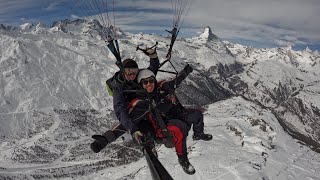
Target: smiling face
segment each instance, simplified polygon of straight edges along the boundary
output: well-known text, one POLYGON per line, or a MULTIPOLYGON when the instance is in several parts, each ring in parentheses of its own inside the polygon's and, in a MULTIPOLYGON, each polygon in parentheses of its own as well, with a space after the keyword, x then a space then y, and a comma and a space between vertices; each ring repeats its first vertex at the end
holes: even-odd
POLYGON ((154 77, 150 77, 148 78, 142 79, 140 82, 145 90, 149 93, 153 92, 153 91, 155 87, 155 81, 154 77))
POLYGON ((124 70, 124 74, 125 78, 127 81, 131 81, 135 80, 139 69, 137 68, 125 68, 124 70))

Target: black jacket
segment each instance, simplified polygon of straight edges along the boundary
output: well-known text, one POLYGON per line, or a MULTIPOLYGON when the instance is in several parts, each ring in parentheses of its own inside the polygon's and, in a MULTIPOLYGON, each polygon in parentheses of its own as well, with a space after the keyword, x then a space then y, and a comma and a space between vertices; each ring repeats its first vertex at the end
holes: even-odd
MULTIPOLYGON (((132 83, 125 80, 121 72, 119 71, 111 78, 107 81, 107 83, 110 87, 112 89, 113 95, 113 106, 117 117, 123 126, 132 133, 136 131, 137 129, 132 120, 128 112, 128 106, 130 101, 137 97, 137 93, 135 92, 128 92, 128 90, 138 90, 139 88, 136 83, 132 83)), ((148 68, 150 70, 156 75, 160 64, 158 58, 153 58, 155 59, 150 59, 150 64, 148 68)))
POLYGON ((165 122, 170 119, 181 119, 184 109, 174 94, 175 88, 186 78, 188 74, 183 70, 177 75, 177 77, 171 80, 162 81, 158 83, 154 91, 148 94, 149 98, 147 95, 140 95, 130 103, 130 115, 132 119, 136 124, 143 120, 149 118, 150 112, 154 119, 155 117, 155 111, 150 108, 150 100, 154 102, 156 110, 160 113, 162 118, 165 122))

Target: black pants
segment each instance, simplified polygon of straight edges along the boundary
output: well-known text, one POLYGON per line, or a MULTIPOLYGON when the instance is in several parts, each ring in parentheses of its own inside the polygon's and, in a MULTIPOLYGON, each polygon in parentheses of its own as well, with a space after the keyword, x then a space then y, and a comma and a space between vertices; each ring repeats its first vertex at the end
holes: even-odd
MULTIPOLYGON (((109 143, 113 142, 114 141, 121 136, 127 132, 127 131, 121 123, 119 123, 111 130, 109 130, 104 133, 105 137, 107 138, 109 143)), ((145 120, 146 121, 142 121, 138 124, 137 125, 139 130, 144 134, 146 138, 150 139, 154 138, 155 131, 154 133, 153 128, 150 122, 145 120)))
MULTIPOLYGON (((196 135, 202 134, 204 131, 204 129, 203 114, 201 110, 191 108, 187 108, 183 110, 183 116, 180 120, 191 126, 192 124, 194 133, 196 135)), ((119 123, 119 124, 112 129, 113 130, 109 130, 104 134, 111 131, 114 135, 114 140, 109 140, 109 144, 110 143, 114 141, 121 136, 127 131, 121 123, 119 123)), ((147 128, 142 128, 143 130, 141 131, 146 131, 149 129, 149 125, 148 124, 147 128)), ((186 128, 180 128, 183 129, 188 129, 186 128)), ((185 134, 185 133, 186 132, 182 133, 185 134)))
POLYGON ((203 133, 204 131, 204 124, 203 120, 204 120, 202 111, 197 109, 189 108, 185 108, 187 109, 184 109, 182 121, 183 121, 189 125, 193 125, 194 136, 195 135, 199 135, 203 133))
POLYGON ((118 138, 127 132, 127 131, 121 123, 118 123, 114 128, 105 132, 104 135, 107 138, 108 142, 108 143, 112 143, 113 142, 118 138))

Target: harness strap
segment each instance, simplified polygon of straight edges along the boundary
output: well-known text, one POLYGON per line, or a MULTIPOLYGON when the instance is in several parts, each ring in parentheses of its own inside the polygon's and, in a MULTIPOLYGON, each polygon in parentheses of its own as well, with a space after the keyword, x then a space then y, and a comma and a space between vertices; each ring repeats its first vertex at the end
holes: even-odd
POLYGON ((130 114, 134 108, 137 104, 138 102, 143 101, 137 98, 136 98, 134 99, 129 103, 128 108, 128 113, 130 114))

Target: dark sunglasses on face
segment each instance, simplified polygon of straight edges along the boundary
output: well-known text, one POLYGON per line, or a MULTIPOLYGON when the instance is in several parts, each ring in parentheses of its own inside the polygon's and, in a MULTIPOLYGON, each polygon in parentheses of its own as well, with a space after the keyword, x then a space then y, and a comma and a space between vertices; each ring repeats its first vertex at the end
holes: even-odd
POLYGON ((149 82, 151 84, 155 82, 155 79, 154 78, 151 78, 147 79, 142 79, 141 82, 143 85, 147 85, 149 82))
POLYGON ((138 74, 135 72, 127 72, 126 75, 130 76, 138 74))
POLYGON ((138 71, 138 69, 136 68, 125 68, 124 73, 126 74, 124 75, 130 76, 137 75, 138 71))

